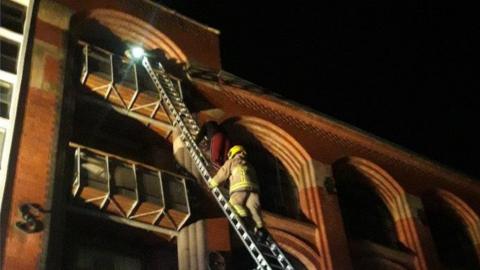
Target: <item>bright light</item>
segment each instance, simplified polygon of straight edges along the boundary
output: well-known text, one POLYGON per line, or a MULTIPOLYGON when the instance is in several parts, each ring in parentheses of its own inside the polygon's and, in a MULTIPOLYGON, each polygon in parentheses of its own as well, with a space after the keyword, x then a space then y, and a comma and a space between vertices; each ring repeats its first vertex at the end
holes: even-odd
POLYGON ((133 58, 139 59, 143 57, 145 54, 145 52, 143 48, 139 47, 135 47, 131 49, 131 51, 133 58))

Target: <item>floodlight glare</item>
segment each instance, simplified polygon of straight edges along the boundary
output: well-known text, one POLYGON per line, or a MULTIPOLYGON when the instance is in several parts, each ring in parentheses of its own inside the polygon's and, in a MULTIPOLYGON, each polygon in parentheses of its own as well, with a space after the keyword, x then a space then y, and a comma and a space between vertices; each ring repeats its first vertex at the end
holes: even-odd
POLYGON ((143 57, 145 54, 145 52, 143 48, 139 47, 135 47, 131 49, 131 51, 133 58, 139 59, 143 57))

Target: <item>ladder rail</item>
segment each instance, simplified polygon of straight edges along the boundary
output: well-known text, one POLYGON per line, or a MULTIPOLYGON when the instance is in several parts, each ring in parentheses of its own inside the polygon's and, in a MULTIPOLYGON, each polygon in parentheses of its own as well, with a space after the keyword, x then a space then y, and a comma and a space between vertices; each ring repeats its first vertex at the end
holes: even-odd
MULTIPOLYGON (((146 56, 142 58, 142 64, 147 71, 155 86, 156 87, 162 101, 166 107, 170 115, 173 126, 179 128, 181 132, 180 136, 194 162, 195 165, 203 179, 207 184, 211 176, 205 165, 209 163, 196 143, 192 133, 198 134, 199 126, 192 117, 188 109, 183 102, 181 97, 175 97, 175 89, 163 66, 159 62, 159 74, 165 85, 162 85, 146 56), (169 91, 172 96, 168 96, 169 91), (176 108, 181 107, 180 111, 176 108)), ((257 264, 259 269, 264 269, 268 270, 277 269, 284 269, 293 270, 293 267, 278 246, 271 237, 268 237, 268 248, 273 255, 269 256, 275 258, 280 265, 280 267, 269 262, 264 254, 260 249, 252 236, 240 218, 231 208, 228 201, 219 188, 216 187, 211 191, 220 207, 254 260, 257 264)))

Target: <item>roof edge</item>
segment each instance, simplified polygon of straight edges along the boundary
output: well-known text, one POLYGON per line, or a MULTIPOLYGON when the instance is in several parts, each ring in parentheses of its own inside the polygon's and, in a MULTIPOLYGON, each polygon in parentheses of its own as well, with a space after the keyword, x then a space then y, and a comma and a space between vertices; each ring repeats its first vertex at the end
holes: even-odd
POLYGON ((152 0, 142 0, 145 2, 163 10, 164 11, 180 18, 183 20, 187 21, 199 27, 217 35, 220 35, 221 31, 217 29, 206 25, 186 16, 180 13, 175 10, 165 6, 152 0))
POLYGON ((439 169, 448 174, 454 174, 460 177, 466 181, 470 181, 476 184, 480 183, 480 179, 476 178, 433 159, 393 142, 357 127, 307 106, 286 98, 279 94, 259 86, 223 70, 221 70, 215 73, 219 78, 223 72, 241 81, 247 82, 251 86, 256 86, 255 89, 247 88, 241 88, 239 84, 233 85, 223 84, 221 79, 217 81, 209 79, 191 77, 191 79, 196 80, 207 81, 214 84, 219 87, 226 86, 235 88, 246 91, 258 96, 283 105, 293 109, 300 109, 311 117, 346 130, 353 132, 358 136, 364 137, 366 139, 379 144, 384 147, 399 151, 403 154, 420 162, 424 163, 428 166, 439 169))

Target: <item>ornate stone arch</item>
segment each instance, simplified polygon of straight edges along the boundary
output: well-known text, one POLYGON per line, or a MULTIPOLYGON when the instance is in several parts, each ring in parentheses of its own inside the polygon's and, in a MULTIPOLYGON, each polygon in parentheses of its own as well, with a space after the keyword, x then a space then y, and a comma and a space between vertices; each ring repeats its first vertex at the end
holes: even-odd
MULTIPOLYGON (((248 116, 242 116, 225 121, 244 128, 258 140, 266 150, 279 159, 279 160, 291 176, 299 192, 309 186, 315 181, 315 175, 312 164, 310 155, 305 150, 295 139, 283 130, 275 125, 265 120, 259 118, 248 116)), ((316 214, 313 210, 314 201, 312 201, 310 196, 299 196, 300 203, 300 207, 306 216, 315 223, 317 219, 316 214)))
POLYGON ((480 262, 480 219, 478 215, 465 202, 454 194, 445 190, 439 189, 434 193, 439 199, 446 203, 446 205, 450 208, 456 213, 460 220, 466 227, 467 231, 476 251, 477 257, 480 262))
POLYGON ((399 185, 397 181, 383 169, 374 163, 359 157, 346 157, 335 162, 333 166, 344 165, 348 165, 353 167, 368 178, 370 185, 374 187, 387 207, 394 221, 397 235, 399 240, 416 254, 414 262, 416 269, 427 269, 427 264, 423 248, 420 241, 418 231, 413 218, 413 212, 408 202, 407 195, 403 188, 399 185))
POLYGON ((126 43, 142 45, 141 46, 148 50, 160 49, 165 52, 166 58, 173 59, 178 63, 187 63, 187 58, 178 45, 177 45, 167 36, 147 22, 141 19, 120 11, 109 9, 93 9, 85 13, 74 15, 74 26, 79 25, 87 20, 96 20, 101 25, 109 29, 114 34, 120 38, 126 43))
POLYGON ((317 238, 315 239, 318 261, 316 262, 307 259, 309 253, 301 249, 309 246, 307 244, 299 245, 300 241, 290 241, 279 233, 273 232, 274 237, 278 236, 279 244, 289 246, 283 246, 290 254, 294 255, 298 254, 301 262, 306 266, 314 263, 320 265, 319 269, 332 269, 332 259, 330 256, 330 247, 327 239, 328 239, 323 221, 322 202, 316 177, 315 163, 305 149, 290 135, 279 127, 268 121, 258 118, 250 116, 242 116, 228 119, 224 123, 239 125, 245 129, 259 141, 266 150, 279 159, 282 164, 291 176, 298 190, 300 208, 303 213, 317 228, 317 238), (307 256, 302 260, 301 256, 307 256))
POLYGON ((274 229, 270 229, 269 231, 278 242, 282 250, 294 256, 301 263, 308 269, 320 269, 321 262, 319 256, 315 250, 308 246, 301 240, 294 236, 283 231, 274 229))

